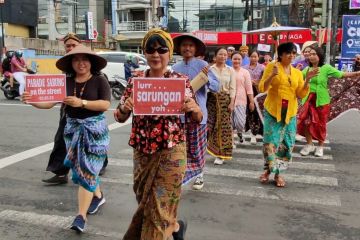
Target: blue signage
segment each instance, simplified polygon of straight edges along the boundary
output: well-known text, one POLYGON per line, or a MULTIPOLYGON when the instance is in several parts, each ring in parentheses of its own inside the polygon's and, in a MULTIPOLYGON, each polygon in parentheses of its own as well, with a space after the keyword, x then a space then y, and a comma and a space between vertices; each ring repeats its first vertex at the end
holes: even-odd
POLYGON ((343 18, 343 28, 342 26, 343 31, 341 47, 341 57, 344 58, 354 58, 356 54, 360 53, 360 15, 344 15, 343 18))

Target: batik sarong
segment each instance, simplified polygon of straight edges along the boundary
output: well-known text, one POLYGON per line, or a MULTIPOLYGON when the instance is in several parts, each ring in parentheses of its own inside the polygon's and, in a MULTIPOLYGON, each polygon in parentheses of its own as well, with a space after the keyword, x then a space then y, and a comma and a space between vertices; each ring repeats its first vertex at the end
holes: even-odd
POLYGON ((205 157, 207 142, 207 124, 187 123, 186 126, 187 163, 185 175, 183 182, 183 184, 186 184, 203 173, 203 171, 205 164, 205 157))
POLYGON ((308 130, 313 139, 318 140, 324 142, 326 138, 326 128, 329 114, 330 110, 330 106, 329 104, 322 106, 316 107, 316 93, 311 93, 308 98, 304 105, 300 107, 298 112, 297 127, 297 131, 299 135, 305 136, 306 129, 308 130))
MULTIPOLYGON (((248 99, 247 103, 246 122, 245 127, 245 131, 251 130, 251 133, 254 135, 260 134, 261 136, 263 133, 263 124, 257 110, 252 111, 251 112, 249 108, 250 100, 248 99)), ((254 98, 258 93, 258 91, 256 87, 254 85, 253 88, 254 98)))
POLYGON ((134 184, 133 188, 138 203, 138 207, 133 217, 130 225, 122 240, 166 240, 172 233, 175 229, 176 223, 178 205, 180 200, 181 188, 186 166, 186 147, 185 143, 179 143, 172 148, 161 150, 153 154, 147 154, 134 150, 134 184))
POLYGON ((109 143, 109 133, 104 114, 83 119, 71 118, 67 117, 67 123, 64 132, 64 138, 67 150, 67 154, 64 161, 64 165, 72 169, 72 179, 75 184, 78 184, 91 192, 95 191, 99 183, 99 178, 98 176, 107 155, 109 143))
POLYGON ((236 106, 232 115, 232 120, 233 128, 236 129, 238 133, 242 133, 244 131, 246 120, 246 106, 244 106, 238 105, 240 106, 236 106))
MULTIPOLYGON (((296 116, 292 117, 289 123, 285 124, 284 120, 283 120, 279 122, 265 110, 264 112, 264 116, 263 153, 265 162, 264 166, 264 170, 268 170, 273 173, 278 174, 287 169, 290 161, 292 160, 292 152, 295 144, 296 128, 296 116)), ((283 119, 285 119, 286 114, 286 110, 283 110, 282 113, 283 119)))
POLYGON ((231 114, 228 108, 230 101, 230 95, 225 93, 209 93, 208 98, 207 106, 209 115, 208 116, 208 144, 207 149, 209 153, 214 156, 225 160, 227 159, 231 159, 232 157, 233 130, 231 120, 231 114))

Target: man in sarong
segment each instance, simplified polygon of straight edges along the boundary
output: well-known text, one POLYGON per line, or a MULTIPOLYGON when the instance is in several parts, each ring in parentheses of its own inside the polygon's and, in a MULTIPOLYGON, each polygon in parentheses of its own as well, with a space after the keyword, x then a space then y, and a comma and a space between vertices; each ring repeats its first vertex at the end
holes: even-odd
POLYGON ((207 117, 208 115, 206 106, 208 89, 209 90, 216 93, 219 89, 219 82, 215 75, 210 71, 208 69, 208 65, 206 61, 197 58, 195 57, 205 55, 206 46, 201 40, 190 34, 184 34, 174 38, 174 50, 183 57, 183 61, 176 63, 173 67, 173 71, 189 76, 190 81, 200 77, 201 74, 207 74, 208 82, 196 91, 196 99, 203 113, 203 118, 200 124, 196 123, 187 123, 186 131, 187 147, 187 167, 183 183, 186 184, 195 178, 195 181, 193 185, 193 189, 198 190, 202 189, 204 184, 203 171, 205 164, 205 158, 207 135, 207 117))

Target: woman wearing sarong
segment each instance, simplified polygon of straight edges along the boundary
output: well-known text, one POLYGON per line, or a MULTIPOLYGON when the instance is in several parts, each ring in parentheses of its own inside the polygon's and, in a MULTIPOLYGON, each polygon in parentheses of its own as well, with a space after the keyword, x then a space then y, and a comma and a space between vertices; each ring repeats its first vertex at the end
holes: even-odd
MULTIPOLYGON (((181 188, 186 166, 186 160, 185 125, 178 116, 135 115, 132 119, 132 127, 129 144, 134 150, 134 184, 133 188, 138 202, 138 207, 123 240, 166 240, 172 235, 175 240, 183 240, 186 229, 186 222, 177 219, 177 210, 180 200, 181 188)), ((142 47, 150 69, 145 72, 145 77, 160 78, 187 78, 187 77, 168 70, 167 66, 173 52, 173 41, 169 34, 159 29, 152 29, 143 37, 142 47)), ((195 100, 195 96, 190 85, 188 78, 186 84, 186 97, 183 109, 187 121, 202 122, 202 112, 195 100)), ((133 87, 133 81, 130 77, 129 83, 114 114, 116 121, 123 122, 128 119, 133 109, 132 91, 133 87)))
POLYGON ((243 142, 242 134, 244 130, 245 126, 246 118, 247 98, 249 98, 249 107, 250 111, 254 111, 255 108, 254 101, 252 85, 250 73, 245 69, 241 67, 242 62, 242 58, 239 52, 235 52, 232 56, 232 60, 233 66, 235 73, 236 83, 236 87, 235 108, 232 117, 232 121, 234 129, 236 129, 240 142, 243 142))
POLYGON ((315 151, 314 155, 318 157, 323 157, 323 146, 327 135, 326 127, 330 111, 330 96, 328 88, 328 81, 329 77, 334 77, 339 78, 359 76, 360 72, 342 72, 328 64, 324 64, 325 56, 321 48, 311 46, 309 54, 309 66, 302 71, 305 78, 309 78, 310 82, 310 93, 307 97, 303 99, 303 107, 301 107, 299 111, 297 128, 298 134, 306 137, 307 144, 302 149, 300 152, 301 155, 306 156, 315 151), (318 147, 315 147, 312 141, 313 139, 318 140, 318 147), (318 74, 314 76, 308 74, 313 70, 318 74))
MULTIPOLYGON (((259 93, 258 88, 259 82, 262 77, 264 70, 265 67, 261 64, 259 62, 259 53, 256 51, 252 51, 250 55, 250 63, 249 65, 245 65, 244 68, 248 70, 250 73, 252 82, 253 90, 253 95, 254 97, 259 93)), ((247 111, 246 120, 246 127, 245 131, 251 130, 251 136, 250 143, 255 144, 257 143, 256 136, 258 134, 263 134, 263 125, 257 111, 255 110, 251 111, 249 104, 251 104, 249 100, 247 111)))
MULTIPOLYGON (((105 199, 99 185, 99 173, 106 158, 109 144, 109 135, 104 113, 109 108, 111 95, 108 81, 98 72, 105 67, 107 63, 105 59, 99 56, 83 45, 79 45, 57 61, 56 64, 57 68, 71 76, 66 78, 66 86, 67 96, 64 100, 66 117, 67 122, 65 127, 64 136, 67 150, 67 154, 63 164, 72 169, 72 179, 74 183, 79 185, 78 194, 78 204, 79 209, 78 214, 71 225, 71 229, 75 230, 79 232, 83 232, 87 218, 87 214, 93 214, 97 212, 100 206, 105 203, 105 199)), ((56 105, 56 103, 30 103, 35 107, 43 109, 49 109, 56 105)), ((24 102, 31 101, 32 96, 26 91, 23 97, 24 102)))
POLYGON ((259 92, 268 92, 264 105, 264 127, 263 138, 264 172, 259 178, 262 183, 268 183, 271 172, 275 174, 274 179, 277 187, 285 187, 285 181, 279 174, 287 169, 288 165, 292 158, 292 152, 295 144, 296 128, 296 117, 298 105, 297 98, 302 98, 308 94, 309 88, 308 79, 304 82, 301 71, 291 66, 291 64, 296 54, 296 46, 292 43, 285 43, 278 46, 278 62, 274 63, 269 63, 266 68, 263 76, 259 84, 259 92))
POLYGON ((233 140, 233 130, 231 120, 231 115, 234 109, 235 96, 236 92, 236 82, 234 70, 225 64, 227 57, 227 53, 226 48, 222 47, 217 49, 215 53, 216 59, 216 63, 212 66, 210 68, 216 76, 220 83, 220 89, 219 93, 209 93, 208 96, 207 106, 208 112, 208 144, 207 149, 210 154, 215 157, 214 165, 219 165, 223 164, 224 160, 229 160, 232 158, 233 140))

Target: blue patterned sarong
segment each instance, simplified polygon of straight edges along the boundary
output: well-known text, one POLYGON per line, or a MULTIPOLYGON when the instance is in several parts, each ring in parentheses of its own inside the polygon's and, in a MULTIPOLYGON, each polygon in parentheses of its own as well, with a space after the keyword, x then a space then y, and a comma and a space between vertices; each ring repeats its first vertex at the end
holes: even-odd
POLYGON ((64 165, 72 169, 72 179, 74 183, 80 185, 90 192, 94 192, 99 183, 99 178, 98 176, 106 157, 109 145, 109 133, 104 114, 84 119, 79 119, 67 117, 67 123, 64 132, 64 138, 67 150, 67 154, 64 161, 64 165))

